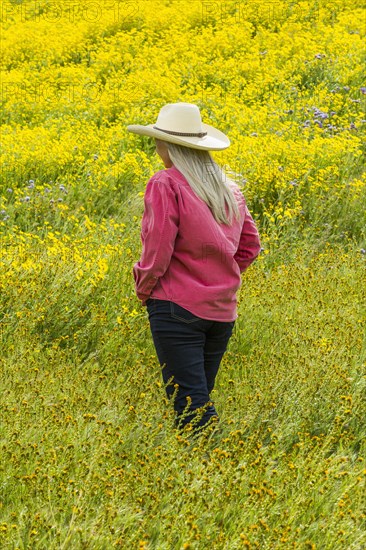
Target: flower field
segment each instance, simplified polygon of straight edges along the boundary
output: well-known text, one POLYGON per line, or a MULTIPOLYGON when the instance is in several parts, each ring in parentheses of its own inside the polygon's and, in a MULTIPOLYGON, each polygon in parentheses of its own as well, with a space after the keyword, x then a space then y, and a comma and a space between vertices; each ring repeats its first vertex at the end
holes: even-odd
POLYGON ((1 6, 0 343, 0 548, 50 550, 235 550, 239 549, 366 550, 366 154, 365 6, 362 0, 253 2, 210 2, 194 0, 88 1, 4 0, 1 6), (164 168, 151 139, 126 132, 127 124, 152 124, 164 104, 182 101, 198 104, 204 121, 228 134, 232 146, 212 156, 230 173, 235 172, 260 233, 263 252, 243 276, 236 326, 211 396, 220 415, 220 431, 197 440, 174 432, 172 405, 167 401, 146 315, 134 293, 132 267, 141 252, 140 233, 144 188, 150 176, 164 168))

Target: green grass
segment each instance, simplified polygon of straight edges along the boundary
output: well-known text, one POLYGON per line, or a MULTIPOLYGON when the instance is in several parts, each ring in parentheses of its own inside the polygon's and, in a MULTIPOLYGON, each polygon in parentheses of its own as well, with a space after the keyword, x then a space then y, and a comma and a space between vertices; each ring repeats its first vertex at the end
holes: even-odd
POLYGON ((146 313, 130 295, 131 312, 115 323, 115 291, 131 293, 128 252, 124 258, 110 258, 110 273, 92 295, 78 285, 64 267, 58 291, 52 278, 42 280, 45 294, 55 292, 59 299, 50 304, 45 328, 61 329, 60 302, 70 305, 69 335, 81 328, 76 314, 85 306, 90 309, 76 342, 68 342, 34 326, 37 296, 33 297, 32 309, 27 303, 27 289, 13 306, 30 313, 3 326, 1 358, 1 457, 0 530, 3 548, 72 549, 130 548, 165 549, 307 548, 361 550, 366 544, 365 526, 366 356, 365 323, 365 256, 350 245, 348 252, 331 245, 316 253, 304 245, 286 258, 274 248, 259 258, 243 277, 238 320, 212 396, 221 416, 221 431, 196 441, 174 432, 172 406, 167 402, 149 332, 146 313), (117 287, 111 284, 122 264, 125 273, 117 287), (69 278, 67 291, 63 284, 69 278))

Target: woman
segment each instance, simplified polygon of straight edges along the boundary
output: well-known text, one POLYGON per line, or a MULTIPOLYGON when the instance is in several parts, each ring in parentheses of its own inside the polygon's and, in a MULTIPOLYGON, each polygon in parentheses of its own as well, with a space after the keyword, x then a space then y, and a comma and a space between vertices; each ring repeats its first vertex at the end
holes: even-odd
POLYGON ((166 104, 160 111, 156 124, 127 126, 128 131, 155 138, 157 151, 166 168, 153 175, 147 184, 144 200, 145 207, 142 222, 141 238, 143 247, 141 257, 133 269, 137 296, 147 307, 151 331, 168 397, 173 397, 177 427, 182 428, 189 423, 200 428, 219 417, 210 397, 222 357, 226 350, 237 316, 236 294, 241 284, 240 274, 253 262, 260 252, 260 242, 258 232, 239 187, 227 177, 210 155, 209 150, 223 150, 231 144, 227 136, 214 127, 202 123, 199 109, 196 105, 187 103, 166 104))

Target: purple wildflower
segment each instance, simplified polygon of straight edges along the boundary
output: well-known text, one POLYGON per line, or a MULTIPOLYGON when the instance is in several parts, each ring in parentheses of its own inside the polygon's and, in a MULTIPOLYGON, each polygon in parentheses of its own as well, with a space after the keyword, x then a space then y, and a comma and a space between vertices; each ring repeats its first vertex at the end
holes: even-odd
POLYGON ((314 113, 314 116, 319 117, 322 119, 328 118, 328 114, 318 109, 316 109, 314 113))

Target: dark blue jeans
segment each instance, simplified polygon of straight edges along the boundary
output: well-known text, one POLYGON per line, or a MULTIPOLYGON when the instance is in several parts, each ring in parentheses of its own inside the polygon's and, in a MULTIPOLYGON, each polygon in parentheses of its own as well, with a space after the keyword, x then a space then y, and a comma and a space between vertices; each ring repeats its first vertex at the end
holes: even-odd
POLYGON ((222 357, 226 350, 235 322, 222 322, 202 319, 173 302, 154 299, 148 299, 146 303, 152 335, 159 362, 162 366, 162 374, 168 398, 171 398, 175 390, 174 408, 176 412, 176 425, 181 428, 194 419, 196 409, 200 409, 202 415, 200 419, 196 418, 197 426, 203 426, 214 417, 219 417, 210 398, 210 394, 214 387, 215 380, 222 357), (177 391, 174 385, 178 385, 177 391))

